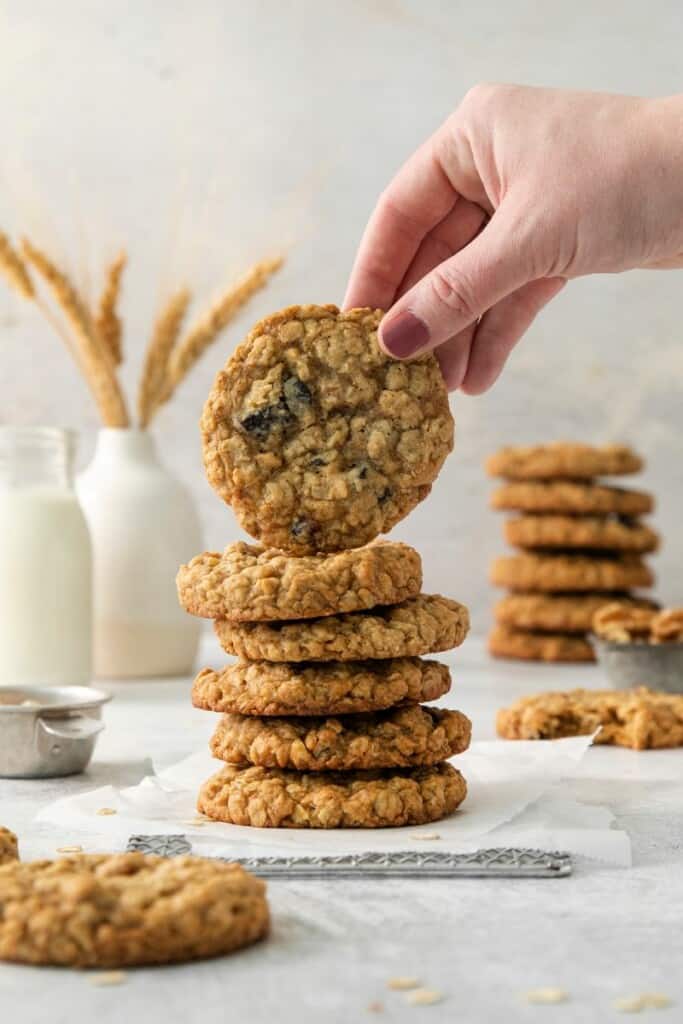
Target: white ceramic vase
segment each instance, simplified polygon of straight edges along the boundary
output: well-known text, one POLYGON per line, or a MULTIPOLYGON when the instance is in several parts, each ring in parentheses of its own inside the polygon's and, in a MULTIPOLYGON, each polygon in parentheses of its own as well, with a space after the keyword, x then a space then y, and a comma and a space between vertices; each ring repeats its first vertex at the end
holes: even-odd
POLYGON ((76 481, 77 492, 90 529, 94 558, 94 666, 97 677, 143 677, 183 675, 192 672, 200 636, 200 621, 183 612, 178 603, 175 580, 178 567, 202 550, 200 523, 191 495, 160 463, 152 436, 144 430, 106 428, 99 431, 94 457, 76 481))

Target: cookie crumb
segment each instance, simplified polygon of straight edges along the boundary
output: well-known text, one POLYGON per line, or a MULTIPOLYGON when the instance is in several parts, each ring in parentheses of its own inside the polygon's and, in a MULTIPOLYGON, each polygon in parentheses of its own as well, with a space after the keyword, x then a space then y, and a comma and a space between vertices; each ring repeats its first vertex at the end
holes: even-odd
POLYGON ((114 808, 104 807, 99 809, 95 813, 99 816, 105 816, 114 815, 118 813, 114 808))
POLYGON ((442 1001, 444 997, 442 993, 438 991, 422 988, 417 988, 407 994, 406 1001, 412 1005, 430 1005, 438 1003, 442 1001))
POLYGON ((438 833, 434 832, 425 832, 423 833, 411 833, 409 837, 413 839, 424 840, 440 840, 442 836, 438 833))
POLYGON ((62 854, 77 854, 83 852, 83 847, 79 845, 64 845, 56 848, 56 852, 62 854))
POLYGON ((90 975, 89 980, 95 985, 101 987, 118 985, 124 983, 127 977, 126 972, 114 970, 115 971, 102 972, 90 975))
POLYGON ((373 1001, 368 1004, 367 1009, 369 1012, 376 1013, 381 1013, 384 1009, 384 1005, 379 1001, 373 1001))
POLYGON ((554 987, 545 987, 527 991, 524 996, 529 1003, 538 1004, 555 1004, 567 1001, 569 997, 567 992, 562 989, 554 987))
POLYGON ((407 976, 399 976, 388 979, 387 983, 387 989, 402 991, 405 990, 418 989, 420 985, 420 982, 418 978, 407 976))

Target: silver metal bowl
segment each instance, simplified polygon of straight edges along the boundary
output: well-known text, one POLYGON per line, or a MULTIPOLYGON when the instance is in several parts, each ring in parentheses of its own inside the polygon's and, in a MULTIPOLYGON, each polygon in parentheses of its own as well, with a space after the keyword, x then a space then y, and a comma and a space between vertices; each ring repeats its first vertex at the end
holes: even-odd
POLYGON ((3 685, 0 689, 0 778, 41 778, 63 776, 82 772, 90 761, 98 735, 103 729, 102 706, 111 699, 109 695, 99 690, 83 686, 61 687, 15 687, 3 685))
POLYGON ((621 643, 607 641, 592 634, 589 638, 596 653, 597 659, 610 682, 617 688, 632 688, 640 686, 671 693, 683 693, 683 643, 652 644, 647 642, 621 643))

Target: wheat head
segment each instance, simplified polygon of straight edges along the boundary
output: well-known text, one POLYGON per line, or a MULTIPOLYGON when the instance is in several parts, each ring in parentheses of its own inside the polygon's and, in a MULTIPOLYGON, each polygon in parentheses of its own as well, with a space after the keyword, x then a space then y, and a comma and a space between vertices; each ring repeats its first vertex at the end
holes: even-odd
POLYGON ((169 359, 177 339, 191 299, 191 292, 186 288, 182 288, 170 298, 160 311, 156 319, 151 339, 147 348, 138 394, 138 414, 140 426, 144 427, 148 426, 160 403, 161 396, 165 388, 169 359))
POLYGON ((190 370, 238 312, 255 293, 264 288, 270 278, 283 264, 283 258, 278 258, 257 262, 236 284, 229 287, 209 309, 189 330, 181 342, 175 347, 170 356, 165 386, 160 397, 159 405, 167 401, 190 370))
POLYGON ((57 267, 44 252, 27 240, 22 240, 22 254, 44 280, 66 320, 73 335, 87 383, 94 397, 104 424, 111 427, 129 427, 129 417, 111 356, 99 340, 86 306, 66 274, 57 267))
POLYGON ((121 287, 121 278, 127 262, 127 255, 123 250, 108 267, 104 288, 100 297, 95 318, 95 328, 102 343, 110 354, 115 365, 119 365, 122 361, 122 323, 117 311, 121 287))
POLYGON ((35 295, 35 290, 24 263, 20 256, 13 247, 7 235, 0 231, 0 270, 11 287, 26 299, 33 299, 35 295))

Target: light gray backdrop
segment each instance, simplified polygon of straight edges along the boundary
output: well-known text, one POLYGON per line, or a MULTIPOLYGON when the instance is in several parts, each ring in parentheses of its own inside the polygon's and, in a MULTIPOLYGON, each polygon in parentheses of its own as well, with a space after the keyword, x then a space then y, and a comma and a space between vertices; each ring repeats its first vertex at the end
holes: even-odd
MULTIPOLYGON (((377 194, 404 158, 447 115, 470 85, 485 79, 652 94, 682 91, 683 6, 676 0, 577 0, 448 2, 444 0, 249 0, 131 0, 114 4, 92 0, 7 0, 0 4, 0 226, 27 232, 66 261, 84 287, 93 293, 101 265, 123 242, 132 256, 125 294, 127 385, 132 390, 158 296, 186 279, 203 299, 259 254, 288 246, 289 264, 268 293, 258 297, 160 416, 154 429, 167 461, 192 488, 202 509, 208 546, 220 546, 238 535, 231 512, 210 492, 200 470, 197 420, 213 374, 252 321, 270 310, 293 302, 340 301, 358 238, 377 194)), ((485 455, 499 445, 555 438, 630 441, 648 457, 644 484, 658 495, 657 523, 666 540, 657 564, 662 598, 683 602, 677 571, 683 550, 680 526, 683 477, 680 434, 683 379, 683 274, 671 272, 604 277, 572 283, 536 323, 493 392, 481 398, 454 397, 458 444, 430 497, 395 533, 424 550, 428 585, 472 605, 478 627, 484 628, 492 595, 486 579, 488 559, 502 548, 499 522, 487 509, 488 484, 481 467, 485 455)), ((97 420, 83 385, 51 332, 36 314, 0 288, 0 421, 60 422, 82 430, 82 457, 91 451, 97 420)))

